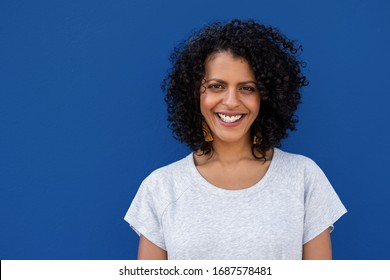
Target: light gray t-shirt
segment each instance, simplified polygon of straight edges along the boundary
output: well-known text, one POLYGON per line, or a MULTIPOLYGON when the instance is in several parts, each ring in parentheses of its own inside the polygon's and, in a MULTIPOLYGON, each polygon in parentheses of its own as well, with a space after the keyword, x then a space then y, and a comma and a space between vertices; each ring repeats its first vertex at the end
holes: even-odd
POLYGON ((195 165, 192 153, 183 159, 154 171, 142 183, 126 215, 125 219, 137 233, 142 235, 161 248, 167 251, 168 259, 302 259, 302 246, 328 228, 347 211, 321 169, 310 158, 285 152, 275 148, 274 155, 268 170, 263 178, 256 185, 240 190, 226 190, 212 185, 199 173, 195 165))

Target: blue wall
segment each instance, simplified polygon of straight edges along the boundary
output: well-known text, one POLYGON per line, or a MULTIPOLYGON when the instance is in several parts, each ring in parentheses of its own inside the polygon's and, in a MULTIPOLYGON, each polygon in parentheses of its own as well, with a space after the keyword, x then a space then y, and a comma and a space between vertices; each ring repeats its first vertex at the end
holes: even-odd
POLYGON ((166 110, 160 83, 168 68, 168 56, 173 47, 195 29, 212 20, 237 18, 255 18, 277 27, 290 37, 298 40, 305 47, 301 58, 307 62, 305 73, 311 82, 304 92, 303 103, 298 112, 300 119, 298 130, 282 145, 285 150, 306 155, 312 158, 322 167, 349 211, 336 225, 333 237, 334 257, 338 259, 390 259, 390 208, 388 202, 390 192, 388 174, 390 154, 388 135, 389 128, 390 80, 389 66, 390 22, 388 1, 354 1, 350 0, 306 1, 247 1, 185 1, 177 0, 159 1, 141 0, 35 1, 0 1, 0 259, 120 259, 135 258, 138 238, 123 219, 125 213, 143 178, 156 168, 185 156, 188 152, 186 147, 173 140, 166 124, 166 110))

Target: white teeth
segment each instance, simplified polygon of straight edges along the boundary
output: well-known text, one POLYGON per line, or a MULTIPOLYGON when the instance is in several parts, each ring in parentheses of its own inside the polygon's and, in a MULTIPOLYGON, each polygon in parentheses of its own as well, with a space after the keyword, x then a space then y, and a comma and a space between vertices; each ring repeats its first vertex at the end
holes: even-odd
POLYGON ((218 113, 218 115, 222 121, 223 121, 227 123, 232 123, 238 121, 243 115, 228 116, 220 113, 218 113))

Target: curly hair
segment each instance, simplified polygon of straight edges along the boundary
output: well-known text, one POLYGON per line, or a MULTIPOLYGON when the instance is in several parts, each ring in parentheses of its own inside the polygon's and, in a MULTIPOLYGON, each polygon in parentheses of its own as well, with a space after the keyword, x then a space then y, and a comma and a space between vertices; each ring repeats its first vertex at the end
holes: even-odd
POLYGON ((191 150, 195 151, 199 150, 208 155, 213 151, 211 142, 205 142, 202 125, 203 117, 200 110, 200 90, 205 74, 205 61, 214 53, 228 51, 235 57, 244 58, 250 65, 254 73, 259 91, 261 95, 261 109, 251 128, 252 136, 262 140, 252 146, 252 153, 256 158, 255 151, 259 151, 265 161, 265 152, 272 147, 280 147, 282 139, 288 137, 288 130, 292 131, 296 129, 297 118, 294 114, 301 100, 300 88, 309 84, 306 78, 300 70, 305 64, 297 58, 297 53, 303 49, 287 38, 276 29, 252 20, 241 20, 235 19, 225 24, 218 22, 207 25, 176 47, 170 57, 172 67, 162 84, 162 89, 166 94, 165 99, 168 109, 168 125, 176 139, 188 145, 191 150))

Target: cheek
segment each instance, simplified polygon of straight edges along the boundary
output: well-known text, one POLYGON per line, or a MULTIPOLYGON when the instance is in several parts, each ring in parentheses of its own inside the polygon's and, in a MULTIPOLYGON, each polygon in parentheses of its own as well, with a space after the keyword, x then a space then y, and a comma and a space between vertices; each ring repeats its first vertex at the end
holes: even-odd
POLYGON ((256 107, 258 111, 259 113, 260 111, 261 105, 260 98, 257 102, 256 107))
POLYGON ((254 112, 259 112, 260 110, 261 104, 260 97, 258 96, 252 96, 246 100, 246 104, 249 109, 254 112))
POLYGON ((201 112, 203 115, 209 113, 209 111, 217 105, 218 101, 213 95, 203 94, 200 98, 200 106, 201 112))

